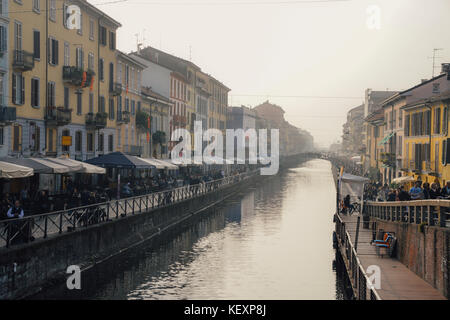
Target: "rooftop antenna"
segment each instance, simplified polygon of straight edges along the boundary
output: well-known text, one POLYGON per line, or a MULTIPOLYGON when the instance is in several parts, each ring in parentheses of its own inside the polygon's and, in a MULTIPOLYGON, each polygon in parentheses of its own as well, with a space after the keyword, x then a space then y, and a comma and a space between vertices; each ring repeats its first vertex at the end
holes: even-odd
POLYGON ((433 55, 432 57, 428 57, 428 59, 432 59, 433 63, 432 78, 434 78, 435 74, 435 69, 437 68, 436 63, 436 59, 439 59, 443 57, 437 57, 436 54, 439 50, 440 51, 445 50, 442 48, 434 48, 433 51, 433 55))

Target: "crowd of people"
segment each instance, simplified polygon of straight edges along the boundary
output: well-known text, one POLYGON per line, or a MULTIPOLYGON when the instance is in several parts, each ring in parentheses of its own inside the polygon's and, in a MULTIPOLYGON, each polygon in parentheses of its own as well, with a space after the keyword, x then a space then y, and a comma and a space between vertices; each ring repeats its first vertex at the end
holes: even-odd
POLYGON ((371 201, 403 201, 418 200, 441 199, 450 199, 450 181, 447 181, 446 186, 441 188, 440 184, 438 182, 428 183, 429 182, 416 181, 413 186, 408 190, 402 185, 395 187, 390 187, 386 184, 382 185, 379 183, 370 183, 365 186, 364 195, 364 199, 371 201))
POLYGON ((18 194, 5 193, 0 201, 0 220, 11 218, 7 213, 18 203, 18 207, 25 212, 25 216, 32 216, 47 213, 60 211, 102 203, 117 199, 117 197, 126 198, 170 190, 183 186, 196 185, 222 179, 230 175, 237 175, 245 171, 246 169, 239 168, 227 173, 223 170, 216 170, 205 173, 199 172, 183 172, 176 175, 168 173, 161 172, 154 176, 140 179, 130 178, 124 178, 120 185, 120 196, 118 193, 117 183, 109 179, 105 179, 102 183, 96 186, 88 184, 81 180, 75 181, 70 177, 65 181, 65 190, 59 194, 50 195, 48 190, 31 191, 26 186, 18 194))

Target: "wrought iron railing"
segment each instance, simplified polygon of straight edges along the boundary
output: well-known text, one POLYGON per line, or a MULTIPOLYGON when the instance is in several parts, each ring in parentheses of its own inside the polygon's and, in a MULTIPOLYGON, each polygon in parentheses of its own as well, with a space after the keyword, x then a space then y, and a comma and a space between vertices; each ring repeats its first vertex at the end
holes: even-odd
POLYGON ((29 71, 33 69, 35 65, 33 53, 28 52, 23 50, 14 50, 13 53, 13 65, 14 69, 18 69, 24 71, 29 71))
POLYGON ((352 286, 354 297, 359 300, 381 300, 379 294, 367 275, 359 259, 355 248, 351 240, 351 238, 346 228, 346 224, 337 213, 336 218, 336 234, 339 245, 342 249, 341 251, 350 281, 352 286))
POLYGON ((390 221, 403 222, 415 224, 425 224, 429 226, 450 227, 450 200, 417 200, 419 201, 385 202, 368 202, 364 205, 366 211, 370 217, 386 221, 390 221))
POLYGON ((258 174, 259 169, 251 172, 245 173, 239 175, 226 177, 222 179, 196 185, 191 185, 161 192, 153 193, 135 197, 122 199, 83 207, 69 209, 57 212, 32 216, 19 219, 11 219, 0 221, 0 247, 9 247, 13 245, 29 242, 32 239, 43 239, 66 232, 72 232, 78 229, 83 228, 132 215, 142 214, 148 212, 217 191, 232 184, 240 182, 258 174))

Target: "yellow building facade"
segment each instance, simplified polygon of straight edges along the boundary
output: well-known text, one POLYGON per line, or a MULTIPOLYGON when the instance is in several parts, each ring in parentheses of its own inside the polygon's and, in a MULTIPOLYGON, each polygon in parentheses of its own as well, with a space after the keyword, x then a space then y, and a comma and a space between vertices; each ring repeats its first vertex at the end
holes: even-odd
POLYGON ((116 32, 120 24, 84 0, 59 1, 49 0, 47 1, 10 1, 10 11, 11 27, 9 33, 11 84, 10 104, 17 107, 17 120, 12 129, 10 154, 58 156, 56 155, 67 154, 76 159, 85 160, 115 149, 115 130, 116 122, 108 112, 115 95, 113 80, 116 60, 116 32), (76 5, 80 10, 79 14, 80 28, 70 29, 70 21, 78 22, 69 18, 73 12, 70 5, 76 5))
POLYGON ((404 156, 405 162, 404 169, 409 176, 413 176, 415 180, 419 180, 430 183, 435 182, 439 182, 441 186, 450 180, 449 156, 448 147, 448 125, 449 121, 448 116, 448 111, 450 104, 449 98, 442 97, 438 97, 413 103, 407 105, 402 108, 405 112, 405 134, 404 156))

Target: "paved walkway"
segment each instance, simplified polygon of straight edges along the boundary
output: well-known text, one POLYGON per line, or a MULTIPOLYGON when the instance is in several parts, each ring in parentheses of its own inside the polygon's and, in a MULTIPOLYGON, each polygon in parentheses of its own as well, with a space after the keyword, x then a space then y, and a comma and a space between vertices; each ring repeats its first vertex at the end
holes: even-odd
MULTIPOLYGON (((447 300, 440 292, 410 270, 398 260, 390 258, 385 255, 383 257, 377 256, 375 247, 370 244, 372 237, 372 230, 362 228, 362 218, 361 223, 357 248, 358 258, 366 271, 368 266, 375 265, 379 266, 381 270, 381 289, 376 290, 383 300, 447 300)), ((357 215, 345 216, 341 217, 346 224, 346 229, 349 233, 353 243, 355 242, 357 219, 357 215)))

